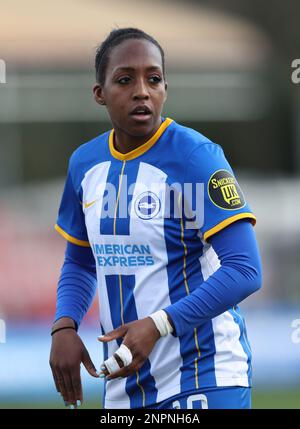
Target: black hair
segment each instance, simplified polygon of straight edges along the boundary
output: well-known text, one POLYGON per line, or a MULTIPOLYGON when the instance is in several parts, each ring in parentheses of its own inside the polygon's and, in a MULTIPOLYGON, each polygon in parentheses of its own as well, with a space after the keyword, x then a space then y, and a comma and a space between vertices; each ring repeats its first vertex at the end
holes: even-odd
POLYGON ((95 61, 96 77, 96 81, 102 85, 104 85, 106 74, 106 70, 109 59, 109 56, 112 49, 124 41, 130 39, 142 39, 147 40, 156 46, 159 50, 161 54, 162 60, 162 67, 164 77, 165 75, 165 57, 163 49, 160 45, 153 37, 141 30, 136 28, 121 28, 112 30, 105 40, 101 44, 97 49, 96 54, 95 61))

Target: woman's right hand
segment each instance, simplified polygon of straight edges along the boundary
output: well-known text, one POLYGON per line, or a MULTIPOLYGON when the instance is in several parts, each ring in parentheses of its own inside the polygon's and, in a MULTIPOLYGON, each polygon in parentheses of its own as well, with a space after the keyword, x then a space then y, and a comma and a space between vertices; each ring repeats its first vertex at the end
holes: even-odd
MULTIPOLYGON (((53 334, 52 339, 52 343, 49 361, 57 391, 62 395, 66 406, 72 405, 76 408, 79 404, 77 401, 83 402, 82 384, 81 383, 80 368, 81 362, 83 364, 90 375, 94 377, 99 377, 96 369, 91 359, 87 350, 77 332, 73 329, 63 329, 53 334)), ((61 326, 70 326, 70 318, 69 323, 65 323, 60 319, 60 326, 57 322, 53 328, 57 329, 61 326)))

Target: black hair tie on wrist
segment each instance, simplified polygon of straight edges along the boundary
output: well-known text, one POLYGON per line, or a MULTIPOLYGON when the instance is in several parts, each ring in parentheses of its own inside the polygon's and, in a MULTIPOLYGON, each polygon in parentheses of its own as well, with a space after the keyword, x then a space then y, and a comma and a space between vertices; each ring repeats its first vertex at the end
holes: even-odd
POLYGON ((70 326, 66 326, 64 327, 63 327, 55 329, 51 332, 51 336, 55 333, 61 330, 66 329, 72 329, 76 331, 77 331, 75 327, 70 326))

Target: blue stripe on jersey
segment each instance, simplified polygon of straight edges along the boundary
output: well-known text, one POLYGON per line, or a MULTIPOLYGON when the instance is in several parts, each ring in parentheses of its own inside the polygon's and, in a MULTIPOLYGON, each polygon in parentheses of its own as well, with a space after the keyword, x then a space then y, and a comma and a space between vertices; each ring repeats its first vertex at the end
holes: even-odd
POLYGON ((199 390, 204 386, 216 386, 215 367, 214 357, 215 355, 215 344, 214 339, 212 322, 209 321, 201 326, 197 327, 197 334, 198 344, 200 352, 200 357, 197 358, 198 385, 199 390))
POLYGON ((114 223, 115 225, 114 213, 116 201, 109 201, 109 204, 105 199, 109 191, 111 193, 113 185, 115 192, 115 198, 117 201, 117 198, 119 187, 120 176, 122 172, 123 166, 123 162, 115 162, 110 164, 108 172, 105 191, 104 192, 100 223, 100 235, 114 235, 114 223), (114 207, 108 205, 114 203, 114 207))
POLYGON ((128 208, 131 202, 133 194, 133 188, 129 194, 129 188, 136 183, 139 166, 140 164, 137 162, 132 162, 130 163, 125 163, 119 196, 118 208, 117 209, 116 235, 130 235, 130 218, 128 208))
MULTIPOLYGON (((115 197, 116 199, 115 204, 118 208, 114 207, 114 212, 109 216, 104 217, 107 212, 108 208, 107 204, 103 204, 100 223, 100 234, 105 235, 130 235, 130 219, 128 211, 128 208, 131 201, 133 192, 129 194, 128 190, 131 185, 135 184, 138 172, 139 163, 133 162, 129 164, 125 162, 116 162, 111 164, 108 172, 107 183, 109 187, 113 186, 116 192, 115 197)), ((104 194, 107 195, 107 188, 104 194)))
MULTIPOLYGON (((138 317, 133 293, 135 285, 135 275, 105 275, 108 297, 110 305, 112 321, 114 329, 121 325, 123 323, 128 323, 138 319, 138 317)), ((130 399, 130 408, 140 408, 149 404, 155 403, 157 399, 157 390, 155 386, 155 381, 150 372, 150 363, 148 359, 138 372, 138 379, 136 374, 132 376, 127 377, 126 384, 126 391, 130 399)), ((121 338, 116 340, 119 346, 120 346, 123 340, 121 338)))
POLYGON ((250 345, 248 340, 245 322, 243 315, 242 315, 239 307, 235 306, 234 308, 229 310, 230 313, 234 319, 234 321, 238 324, 240 331, 240 338, 239 340, 247 357, 248 371, 247 369, 248 381, 250 387, 252 384, 252 363, 251 365, 252 357, 252 353, 250 345))

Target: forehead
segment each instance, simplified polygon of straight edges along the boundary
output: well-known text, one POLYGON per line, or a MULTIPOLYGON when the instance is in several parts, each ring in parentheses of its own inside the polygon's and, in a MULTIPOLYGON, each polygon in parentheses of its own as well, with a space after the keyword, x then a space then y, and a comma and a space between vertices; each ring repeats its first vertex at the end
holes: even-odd
POLYGON ((119 68, 128 67, 132 68, 151 67, 158 67, 162 70, 162 59, 161 54, 159 48, 148 40, 140 39, 130 39, 122 42, 118 45, 112 48, 109 58, 107 69, 107 73, 112 73, 119 68))

